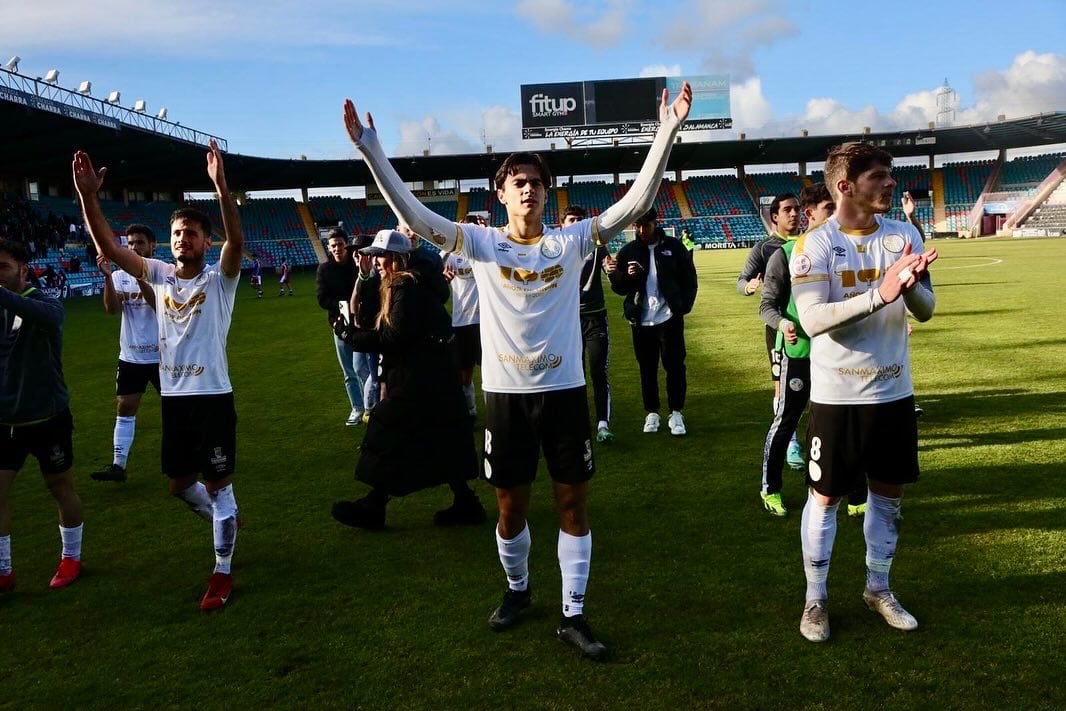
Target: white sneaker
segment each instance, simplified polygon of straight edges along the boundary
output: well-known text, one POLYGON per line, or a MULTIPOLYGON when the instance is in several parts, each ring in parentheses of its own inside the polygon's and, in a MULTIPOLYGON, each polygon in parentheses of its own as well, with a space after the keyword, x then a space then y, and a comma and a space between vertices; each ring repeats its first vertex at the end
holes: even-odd
POLYGON ((644 433, 653 433, 658 431, 660 427, 661 419, 658 413, 648 413, 645 420, 643 430, 644 433))
POLYGON ((672 411, 668 419, 668 424, 671 434, 675 436, 684 436, 687 432, 682 413, 679 411, 672 411))
POLYGON ((346 426, 355 426, 361 424, 363 421, 363 417, 364 413, 362 409, 358 408, 353 408, 348 418, 345 423, 346 426))
POLYGON ((803 637, 812 642, 826 642, 830 637, 830 630, 827 609, 827 601, 822 599, 806 601, 800 625, 800 631, 803 637))
POLYGON ((889 626, 899 630, 908 631, 916 629, 918 625, 916 618, 904 609, 892 592, 888 590, 876 592, 864 590, 863 599, 868 608, 880 614, 889 626))

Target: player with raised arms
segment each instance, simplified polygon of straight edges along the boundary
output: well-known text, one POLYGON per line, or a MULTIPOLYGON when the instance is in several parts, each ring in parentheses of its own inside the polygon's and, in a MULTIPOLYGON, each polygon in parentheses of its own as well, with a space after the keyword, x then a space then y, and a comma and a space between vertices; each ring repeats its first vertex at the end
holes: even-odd
POLYGON ((204 611, 224 607, 233 589, 231 565, 238 523, 238 511, 232 486, 236 449, 236 416, 225 351, 238 282, 244 240, 237 208, 227 186, 221 150, 212 138, 207 156, 207 172, 214 184, 220 204, 225 238, 219 263, 206 265, 206 255, 211 246, 211 221, 205 213, 191 208, 180 208, 171 215, 171 247, 176 266, 117 247, 97 197, 108 169, 95 170, 87 153, 78 151, 73 159, 73 174, 90 234, 100 254, 110 259, 126 272, 150 284, 156 296, 162 394, 162 469, 169 479, 169 493, 185 501, 190 509, 212 523, 216 565, 199 607, 204 611))
POLYGON ((556 635, 591 659, 604 659, 608 648, 594 636, 583 614, 592 545, 587 509, 589 484, 594 468, 582 356, 582 339, 579 315, 580 275, 585 258, 651 208, 677 134, 691 107, 692 91, 687 81, 671 105, 665 90, 659 104, 660 126, 639 175, 626 195, 599 216, 558 228, 547 229, 542 220, 552 176, 541 156, 531 153, 511 154, 494 176, 498 200, 505 206, 509 222, 499 229, 451 222, 419 203, 389 162, 379 142, 370 113, 364 127, 351 100, 344 103, 344 120, 349 136, 365 160, 386 201, 402 222, 446 252, 456 253, 469 260, 479 291, 483 353, 482 383, 486 398, 484 457, 484 477, 496 487, 499 516, 496 535, 498 553, 509 584, 501 604, 488 619, 492 630, 511 628, 531 601, 528 566, 530 533, 526 518, 540 450, 544 451, 560 522, 557 551, 562 578, 562 618, 556 635))
POLYGON ((936 304, 926 270, 937 257, 936 249, 925 252, 920 234, 912 225, 881 217, 891 206, 895 182, 891 176, 892 156, 868 143, 847 143, 830 149, 825 166, 825 181, 836 201, 836 212, 830 219, 797 240, 789 262, 792 292, 802 329, 811 337, 810 361, 811 401, 808 429, 808 497, 801 520, 801 544, 808 591, 799 629, 808 641, 825 641, 830 637, 826 582, 836 530, 836 512, 839 499, 868 480, 868 506, 863 525, 866 544, 866 584, 862 600, 897 630, 914 630, 918 621, 902 607, 889 586, 889 570, 896 553, 901 502, 905 484, 919 480, 918 440, 908 348, 907 312, 921 322, 931 318, 936 304))

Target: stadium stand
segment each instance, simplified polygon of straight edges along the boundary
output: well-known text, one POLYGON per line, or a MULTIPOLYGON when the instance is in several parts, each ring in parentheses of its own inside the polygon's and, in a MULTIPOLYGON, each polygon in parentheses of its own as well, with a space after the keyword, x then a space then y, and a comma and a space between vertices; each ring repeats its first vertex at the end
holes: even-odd
POLYGON ((803 186, 802 181, 796 173, 747 173, 747 177, 752 194, 759 198, 766 196, 774 197, 786 193, 792 193, 798 197, 803 186))
POLYGON ((1025 197, 1032 197, 1035 193, 1037 187, 1060 162, 1066 157, 1064 153, 1030 156, 1020 156, 1004 164, 995 191, 1000 192, 1018 192, 1023 193, 1025 197))

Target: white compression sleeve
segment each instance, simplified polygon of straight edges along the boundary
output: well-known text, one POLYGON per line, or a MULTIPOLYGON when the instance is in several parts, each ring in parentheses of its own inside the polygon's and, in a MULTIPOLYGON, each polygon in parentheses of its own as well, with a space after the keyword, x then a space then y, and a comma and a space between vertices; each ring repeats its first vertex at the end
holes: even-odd
POLYGON ((811 338, 834 329, 860 320, 886 306, 877 288, 838 302, 827 302, 828 294, 827 282, 816 282, 805 284, 793 284, 793 294, 801 324, 811 338))
POLYGON ((622 198, 607 209, 599 217, 599 233, 602 241, 606 242, 631 224, 652 206, 665 170, 675 138, 681 126, 681 122, 672 108, 667 111, 667 120, 661 123, 642 167, 632 186, 622 198))
POLYGON ((447 253, 455 249, 458 228, 456 224, 439 215, 420 203, 406 186, 386 156, 377 137, 375 130, 365 126, 357 148, 367 164, 385 200, 393 211, 412 231, 421 236, 427 237, 435 233, 444 237, 444 242, 437 245, 447 253))

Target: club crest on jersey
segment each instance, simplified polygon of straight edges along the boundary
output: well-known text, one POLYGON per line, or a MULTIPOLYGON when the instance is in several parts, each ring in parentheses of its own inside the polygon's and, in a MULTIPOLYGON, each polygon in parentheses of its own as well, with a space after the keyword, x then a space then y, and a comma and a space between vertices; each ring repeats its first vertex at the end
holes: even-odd
POLYGON ((548 259, 555 259, 561 256, 563 249, 561 244, 555 239, 550 237, 543 240, 540 247, 541 254, 548 259))
POLYGON ((890 234, 883 238, 882 243, 885 249, 890 252, 898 254, 902 252, 905 246, 906 242, 903 236, 896 234, 890 234))
POLYGON ((791 378, 788 384, 790 389, 795 392, 799 392, 804 388, 804 383, 802 379, 798 378, 791 378))
POLYGON ((812 263, 809 257, 804 254, 800 254, 795 259, 795 272, 797 276, 805 276, 812 270, 812 263))

